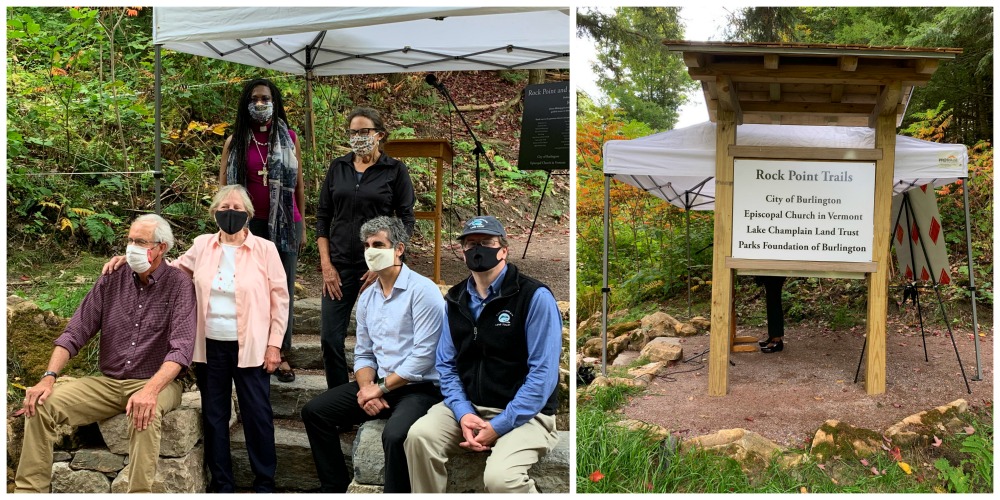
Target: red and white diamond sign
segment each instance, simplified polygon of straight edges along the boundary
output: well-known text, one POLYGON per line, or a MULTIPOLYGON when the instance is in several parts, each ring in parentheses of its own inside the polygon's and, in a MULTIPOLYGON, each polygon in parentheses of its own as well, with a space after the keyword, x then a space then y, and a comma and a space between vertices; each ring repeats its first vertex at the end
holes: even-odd
POLYGON ((935 193, 931 186, 925 185, 907 192, 911 209, 901 214, 903 194, 894 195, 892 202, 892 221, 896 224, 892 240, 896 253, 898 265, 908 279, 918 279, 924 281, 931 281, 932 277, 940 284, 949 284, 950 280, 948 259, 939 212, 936 204, 935 193))

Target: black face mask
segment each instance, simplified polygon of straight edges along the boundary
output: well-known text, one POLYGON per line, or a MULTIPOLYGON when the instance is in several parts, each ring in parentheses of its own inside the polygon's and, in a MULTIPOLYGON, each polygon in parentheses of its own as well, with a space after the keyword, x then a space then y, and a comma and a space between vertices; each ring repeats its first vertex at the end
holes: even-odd
POLYGON ((220 210, 215 213, 215 219, 221 230, 228 234, 235 234, 242 230, 246 224, 248 219, 248 214, 246 211, 230 210, 220 210))
POLYGON ((468 268, 473 271, 478 272, 487 271, 497 266, 500 262, 497 256, 502 247, 493 248, 477 245, 464 251, 465 261, 468 268))

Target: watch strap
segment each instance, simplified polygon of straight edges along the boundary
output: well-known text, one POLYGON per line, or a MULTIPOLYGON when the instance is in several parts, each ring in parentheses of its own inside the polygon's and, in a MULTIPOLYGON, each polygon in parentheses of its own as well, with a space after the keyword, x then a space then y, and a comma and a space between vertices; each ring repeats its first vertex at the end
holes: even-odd
POLYGON ((384 378, 381 378, 377 380, 378 386, 381 391, 383 395, 387 394, 391 391, 390 390, 387 386, 384 378))
POLYGON ((43 379, 48 376, 52 376, 54 380, 55 379, 58 379, 58 373, 57 373, 53 371, 45 371, 43 374, 42 379, 43 379))

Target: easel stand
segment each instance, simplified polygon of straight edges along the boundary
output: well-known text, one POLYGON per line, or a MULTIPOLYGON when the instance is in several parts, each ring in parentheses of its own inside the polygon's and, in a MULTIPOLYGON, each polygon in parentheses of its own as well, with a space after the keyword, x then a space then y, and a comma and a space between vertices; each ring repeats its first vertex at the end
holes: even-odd
POLYGON ((477 216, 483 215, 481 204, 481 190, 480 185, 481 169, 480 165, 481 159, 485 160, 491 171, 495 171, 495 167, 490 159, 486 154, 484 147, 468 123, 464 115, 452 98, 449 92, 443 83, 432 84, 443 94, 459 116, 467 132, 472 139, 475 145, 473 152, 476 160, 476 167, 475 171, 476 187, 477 216))
MULTIPOLYGON (((910 202, 909 194, 904 191, 899 213, 893 228, 897 227, 901 218, 905 215, 906 227, 911 228, 916 227, 918 239, 928 268, 931 267, 925 243, 910 202)), ((972 393, 960 356, 943 301, 937 280, 933 273, 929 273, 933 289, 936 294, 944 323, 948 331, 968 393, 972 393)), ((925 357, 925 362, 929 362, 927 351, 924 324, 922 318, 922 311, 919 300, 919 288, 927 288, 917 286, 915 280, 908 285, 912 288, 915 302, 917 308, 925 357)), ((917 270, 913 238, 906 238, 910 247, 911 269, 914 274, 917 270)), ((861 366, 864 359, 866 344, 864 342, 855 376, 854 383, 858 382, 861 366)))
MULTIPOLYGON (((522 254, 522 259, 525 259, 527 250, 530 243, 540 210, 541 205, 544 199, 545 193, 550 180, 553 174, 551 170, 548 170, 546 180, 539 199, 531 228, 529 232, 529 236, 524 250, 522 254)), ((555 174, 558 175, 567 176, 570 174, 566 173, 567 174, 555 174)))

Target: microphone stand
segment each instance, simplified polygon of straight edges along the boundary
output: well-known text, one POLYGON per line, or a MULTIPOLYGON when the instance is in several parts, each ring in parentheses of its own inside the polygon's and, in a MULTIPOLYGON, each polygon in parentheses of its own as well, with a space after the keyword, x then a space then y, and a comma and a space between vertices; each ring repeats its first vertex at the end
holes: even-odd
POLYGON ((475 134, 466 120, 463 114, 454 101, 444 84, 438 81, 431 73, 426 79, 427 83, 433 86, 445 96, 447 100, 455 110, 469 134, 473 140, 475 145, 473 152, 476 159, 476 168, 475 172, 476 186, 477 216, 482 215, 481 202, 480 179, 480 162, 481 158, 485 160, 491 171, 495 171, 495 167, 490 159, 486 154, 484 147, 475 134))

